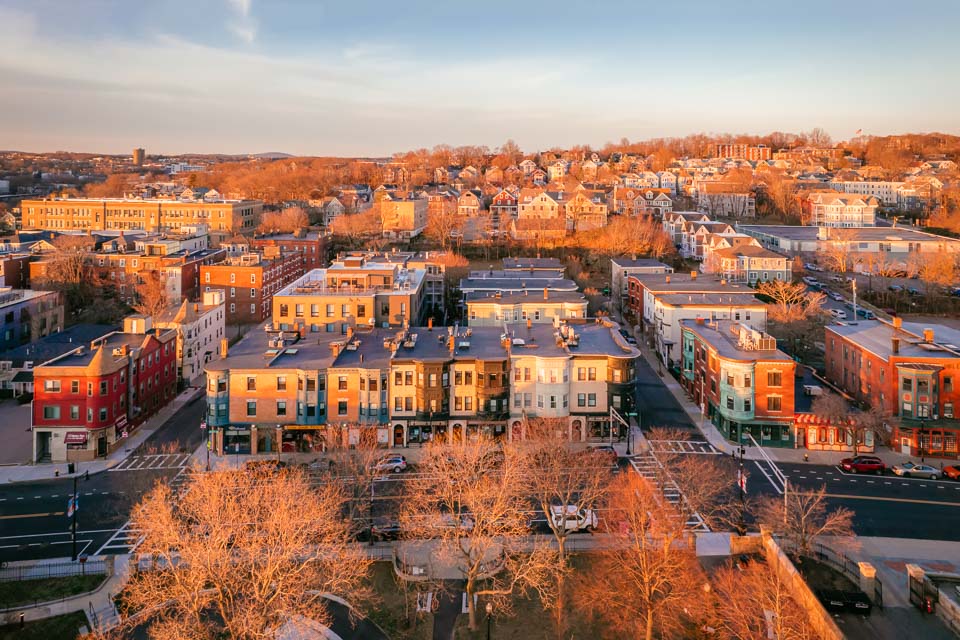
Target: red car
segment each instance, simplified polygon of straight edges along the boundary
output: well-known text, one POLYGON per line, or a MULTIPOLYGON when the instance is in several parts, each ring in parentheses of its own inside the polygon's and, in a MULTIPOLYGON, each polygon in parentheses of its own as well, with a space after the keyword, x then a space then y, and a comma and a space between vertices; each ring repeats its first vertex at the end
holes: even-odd
POLYGON ((960 466, 956 465, 952 465, 950 466, 945 466, 943 469, 943 473, 945 477, 954 480, 960 480, 960 466))
POLYGON ((841 460, 840 466, 842 470, 853 474, 862 473, 875 473, 879 475, 883 474, 886 468, 885 464, 878 457, 861 455, 841 460))

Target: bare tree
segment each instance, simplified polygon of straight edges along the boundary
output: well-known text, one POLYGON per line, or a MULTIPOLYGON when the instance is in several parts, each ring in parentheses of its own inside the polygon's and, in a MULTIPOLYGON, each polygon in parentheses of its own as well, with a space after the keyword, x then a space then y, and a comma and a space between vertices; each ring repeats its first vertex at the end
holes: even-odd
POLYGON ((716 616, 714 624, 724 636, 741 640, 767 640, 772 637, 781 640, 815 640, 817 636, 809 624, 807 612, 791 596, 790 577, 779 564, 767 564, 756 559, 738 567, 729 565, 722 568, 713 575, 712 583, 716 599, 716 616))
POLYGON ((88 236, 71 236, 66 235, 55 238, 52 242, 54 249, 43 256, 44 268, 41 276, 36 279, 36 286, 43 289, 63 292, 68 309, 75 314, 81 312, 91 301, 101 297, 96 294, 101 282, 96 271, 92 266, 90 255, 94 247, 94 240, 88 236))
POLYGON ((813 317, 821 313, 825 298, 825 294, 808 292, 804 283, 794 283, 782 280, 774 280, 760 283, 757 289, 759 293, 771 299, 771 303, 768 309, 770 319, 779 323, 788 323, 813 317))
POLYGON ((791 488, 785 493, 783 498, 771 497, 763 499, 758 503, 756 517, 759 523, 770 528, 772 532, 782 535, 792 550, 800 556, 809 556, 814 542, 822 536, 833 536, 851 539, 854 534, 852 526, 853 512, 843 507, 828 511, 826 501, 826 485, 817 490, 796 490, 791 488))
POLYGON ((445 206, 439 211, 435 211, 428 214, 425 232, 428 238, 440 244, 443 249, 446 250, 455 234, 462 234, 465 222, 464 216, 458 214, 454 211, 448 210, 445 206))
POLYGON ((348 544, 349 531, 341 512, 343 497, 336 486, 311 487, 305 475, 295 471, 283 472, 232 470, 190 475, 189 490, 176 499, 168 485, 159 484, 134 508, 133 519, 144 538, 139 548, 141 562, 131 576, 123 597, 123 608, 128 617, 124 633, 137 624, 147 624, 151 637, 171 639, 221 637, 248 639, 273 637, 279 628, 303 621, 330 622, 324 596, 329 593, 359 605, 369 596, 364 583, 371 561, 348 544))
POLYGON ((155 270, 141 271, 138 275, 141 281, 136 286, 136 301, 133 307, 137 312, 156 321, 171 304, 166 287, 166 281, 159 271, 155 270))
POLYGON ((958 279, 958 268, 956 255, 945 251, 923 254, 922 263, 918 270, 919 279, 925 284, 927 292, 942 290, 955 285, 958 279))
POLYGON ((385 472, 377 469, 377 463, 386 452, 378 446, 376 429, 361 426, 354 428, 352 437, 349 428, 327 425, 331 438, 325 442, 325 451, 314 465, 322 482, 338 487, 345 499, 345 516, 352 535, 356 536, 366 531, 372 536, 373 517, 372 513, 376 487, 385 472))
POLYGON ((382 232, 382 225, 379 211, 377 207, 371 207, 365 211, 358 213, 340 215, 331 222, 330 227, 332 233, 354 242, 373 236, 379 236, 382 232))
POLYGON ((476 595, 497 601, 497 610, 509 610, 512 595, 535 591, 548 606, 554 597, 552 573, 557 566, 555 551, 535 537, 530 537, 529 508, 525 457, 519 449, 509 446, 500 449, 488 440, 450 446, 433 442, 426 450, 420 464, 420 475, 409 481, 408 496, 401 510, 401 523, 406 535, 415 538, 432 538, 435 545, 434 557, 453 566, 465 582, 470 629, 477 629, 476 595))
POLYGON ((841 228, 829 228, 829 238, 826 242, 823 251, 824 258, 831 269, 839 273, 846 273, 850 266, 853 249, 854 234, 852 230, 841 228))
POLYGON ((556 601, 557 606, 553 607, 554 620, 558 634, 561 638, 565 630, 564 607, 566 598, 565 579, 569 570, 566 544, 570 535, 583 529, 591 531, 599 524, 598 509, 612 475, 610 461, 607 456, 591 449, 573 449, 567 435, 566 422, 560 419, 536 418, 527 421, 525 446, 530 464, 528 490, 537 503, 557 544, 558 554, 556 601))
POLYGON ((694 549, 685 543, 685 529, 682 516, 665 501, 648 481, 638 474, 620 474, 611 487, 606 504, 610 534, 613 540, 607 549, 593 555, 596 559, 588 572, 584 572, 577 594, 580 607, 601 620, 619 637, 652 638, 690 637, 692 628, 697 623, 699 603, 702 599, 705 579, 697 562, 694 549))

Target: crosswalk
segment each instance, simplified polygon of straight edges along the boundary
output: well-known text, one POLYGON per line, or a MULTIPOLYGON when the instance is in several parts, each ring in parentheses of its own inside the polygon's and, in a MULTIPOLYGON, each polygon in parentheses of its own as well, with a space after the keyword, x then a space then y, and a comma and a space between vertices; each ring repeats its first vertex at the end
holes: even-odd
POLYGON ((717 449, 710 443, 706 441, 692 440, 647 440, 653 451, 674 454, 695 454, 720 455, 722 452, 717 449))
POLYGON ((105 553, 116 554, 121 554, 132 553, 143 540, 143 534, 130 520, 117 531, 98 549, 94 555, 101 555, 105 553))
POLYGON ((188 467, 190 462, 191 454, 187 453, 178 453, 174 454, 161 454, 139 455, 129 456, 118 465, 108 470, 112 472, 152 470, 173 469, 180 469, 188 467))
MULTIPOLYGON (((670 504, 677 505, 684 499, 681 490, 665 470, 653 451, 648 451, 629 458, 630 462, 634 470, 642 476, 652 482, 658 489, 660 493, 670 504)), ((685 524, 687 528, 694 531, 709 531, 709 528, 698 513, 693 513, 685 524)))

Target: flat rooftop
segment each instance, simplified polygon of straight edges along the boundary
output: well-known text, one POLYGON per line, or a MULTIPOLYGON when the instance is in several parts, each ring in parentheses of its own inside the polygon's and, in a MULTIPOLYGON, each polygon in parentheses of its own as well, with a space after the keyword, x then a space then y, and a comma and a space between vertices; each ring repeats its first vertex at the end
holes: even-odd
POLYGON ((467 303, 520 304, 524 303, 561 302, 581 302, 586 303, 585 295, 578 291, 550 291, 547 299, 544 299, 542 291, 535 289, 528 289, 521 292, 502 294, 489 294, 485 292, 478 296, 470 299, 467 303))
POLYGON ((562 262, 556 258, 504 258, 502 262, 504 270, 542 269, 564 269, 562 262))
POLYGON ((708 293, 743 292, 753 294, 753 290, 744 285, 725 281, 716 275, 698 273, 696 277, 687 272, 681 272, 670 274, 639 274, 631 277, 636 279, 646 288, 654 292, 665 294, 697 292, 708 293))
POLYGON ((315 370, 329 368, 335 360, 331 346, 333 342, 345 342, 347 336, 325 332, 307 333, 302 340, 297 332, 270 332, 257 329, 229 348, 227 358, 211 361, 204 366, 206 371, 281 369, 301 368, 315 370), (281 336, 284 338, 283 352, 274 344, 270 342, 281 336))
POLYGON ((33 362, 35 366, 61 356, 77 347, 89 345, 92 341, 120 329, 116 326, 96 324, 76 324, 58 333, 43 337, 30 343, 6 351, 0 356, 0 360, 12 362, 14 367, 19 367, 25 362, 33 362))
POLYGON ((858 320, 856 324, 844 323, 828 325, 826 329, 846 338, 867 350, 887 360, 893 355, 891 338, 900 337, 899 358, 960 358, 960 331, 948 326, 925 323, 903 322, 901 330, 895 329, 892 324, 878 320, 858 320), (931 329, 934 333, 933 343, 924 343, 923 338, 924 329, 931 329))
POLYGON ((623 268, 661 268, 667 271, 672 271, 672 268, 656 259, 650 258, 639 258, 641 259, 625 258, 612 258, 611 262, 623 268))
POLYGON ((755 297, 753 291, 730 291, 719 293, 686 293, 664 294, 658 295, 656 299, 665 304, 673 306, 709 306, 714 307, 724 305, 729 305, 761 307, 766 307, 765 303, 755 297))
POLYGON ((514 292, 526 290, 534 291, 545 288, 554 291, 576 291, 578 287, 576 283, 571 280, 563 278, 471 278, 460 279, 460 289, 465 292, 476 291, 493 291, 514 292))
MULTIPOLYGON (((956 243, 960 240, 903 227, 846 227, 841 231, 852 240, 868 242, 892 241, 947 242, 956 243)), ((818 239, 819 227, 811 226, 765 225, 739 225, 738 230, 751 235, 764 235, 802 241, 814 241, 818 239)))
MULTIPOLYGON (((777 348, 769 349, 749 348, 740 344, 741 329, 757 334, 748 324, 727 320, 699 323, 695 320, 681 320, 681 326, 694 332, 715 348, 720 356, 733 360, 750 361, 780 361, 793 362, 792 358, 777 348)), ((775 346, 775 340, 766 334, 761 334, 765 338, 769 338, 775 346)))
POLYGON ((366 263, 362 266, 348 267, 340 265, 312 270, 292 282, 276 293, 275 296, 306 296, 348 294, 352 295, 381 293, 390 294, 410 293, 420 287, 426 275, 426 269, 400 269, 396 263, 366 263), (393 270, 393 286, 354 287, 350 285, 328 286, 327 281, 328 274, 346 278, 352 273, 358 273, 389 270, 393 270))
POLYGON ((456 332, 452 333, 454 327, 430 327, 410 327, 405 337, 399 344, 393 359, 408 359, 445 361, 451 359, 464 361, 477 359, 484 360, 502 360, 507 358, 507 352, 501 342, 502 329, 498 327, 456 327, 456 332), (451 355, 449 341, 453 334, 454 350, 451 355))

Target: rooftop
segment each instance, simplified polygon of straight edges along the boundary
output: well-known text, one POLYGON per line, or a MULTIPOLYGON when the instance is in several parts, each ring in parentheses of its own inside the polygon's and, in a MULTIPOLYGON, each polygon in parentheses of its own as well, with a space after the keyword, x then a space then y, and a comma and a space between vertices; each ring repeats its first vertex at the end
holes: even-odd
POLYGON ((893 354, 893 345, 892 338, 896 337, 900 339, 898 358, 926 358, 931 359, 960 358, 960 331, 949 326, 941 325, 903 322, 901 328, 897 329, 890 323, 879 320, 861 320, 855 323, 840 323, 826 326, 827 331, 845 337, 865 349, 888 361, 893 354), (933 331, 933 341, 924 342, 924 330, 933 331))
POLYGON ((354 368, 385 369, 389 368, 393 349, 389 345, 397 336, 396 330, 378 328, 370 331, 354 333, 350 338, 345 340, 345 344, 332 364, 330 368, 354 368))
POLYGON ((577 284, 571 280, 563 278, 480 278, 471 277, 460 280, 460 290, 467 293, 478 291, 492 291, 517 292, 526 290, 533 291, 545 288, 551 291, 577 291, 577 284))
POLYGON ((456 360, 506 360, 507 353, 501 342, 502 328, 495 327, 410 327, 399 344, 393 359, 407 359, 445 361, 452 358, 456 360), (451 337, 453 341, 453 351, 451 354, 450 343, 451 337))
POLYGON ((43 337, 28 344, 7 350, 0 356, 0 360, 12 362, 14 367, 19 367, 25 362, 32 362, 37 365, 58 357, 82 345, 87 345, 92 341, 114 331, 119 330, 117 326, 94 324, 77 324, 57 333, 43 337))
POLYGON ((0 287, 0 308, 15 304, 26 302, 35 299, 50 295, 56 295, 54 291, 49 291, 26 289, 14 289, 10 287, 0 287))
MULTIPOLYGON (((225 204, 256 203, 261 201, 248 199, 226 199, 222 198, 210 199, 201 198, 195 199, 165 198, 145 198, 137 197, 115 198, 74 198, 46 197, 48 198, 34 199, 32 201, 67 203, 154 203, 189 204, 193 203, 210 204, 225 204)), ((27 198, 24 202, 32 199, 27 198)))
POLYGON ((564 267, 561 261, 556 258, 504 258, 502 262, 505 270, 547 269, 558 269, 562 271, 564 267))
POLYGON ((672 270, 672 268, 665 264, 653 258, 622 258, 613 258, 611 262, 623 268, 662 268, 668 271, 672 270))
POLYGON ((286 369, 298 368, 318 370, 328 368, 335 360, 331 345, 336 342, 345 343, 346 336, 324 332, 318 333, 307 333, 302 339, 297 332, 256 331, 229 348, 227 358, 206 363, 205 370, 211 372, 233 370, 286 369), (275 342, 278 337, 282 337, 285 345, 280 349, 275 342))
POLYGON ((578 291, 550 291, 547 300, 543 297, 542 292, 538 293, 534 288, 523 292, 508 293, 504 295, 499 293, 489 294, 485 292, 469 300, 468 303, 473 304, 491 303, 498 304, 512 304, 545 302, 578 302, 587 303, 584 294, 578 291))
POLYGON ((731 360, 752 361, 793 361, 788 355, 776 348, 775 339, 742 323, 726 320, 707 322, 695 320, 682 320, 681 325, 683 329, 692 331, 717 350, 720 356, 731 360))
POLYGON ((738 292, 754 294, 748 286, 728 282, 722 279, 701 274, 695 276, 690 273, 682 272, 670 274, 641 274, 630 277, 636 279, 641 284, 652 292, 665 294, 676 293, 715 293, 738 292))
POLYGON ((395 264, 366 262, 361 266, 349 267, 339 264, 330 267, 313 269, 277 292, 274 296, 305 296, 346 294, 409 293, 415 291, 421 286, 426 274, 426 269, 407 269, 395 264), (327 273, 339 277, 345 277, 353 273, 393 271, 392 285, 355 286, 346 282, 341 282, 339 286, 327 285, 327 273))
MULTIPOLYGON (((852 241, 901 241, 946 242, 955 243, 959 240, 903 227, 844 227, 841 232, 852 241)), ((809 226, 763 225, 739 225, 738 230, 751 235, 762 235, 773 236, 792 240, 813 241, 818 239, 819 227, 809 226)))
POLYGON ((766 304, 756 298, 753 292, 749 290, 731 291, 721 293, 707 292, 662 294, 657 296, 657 300, 667 305, 674 306, 708 306, 713 307, 725 305, 735 305, 739 307, 750 306, 761 308, 765 308, 766 304))

